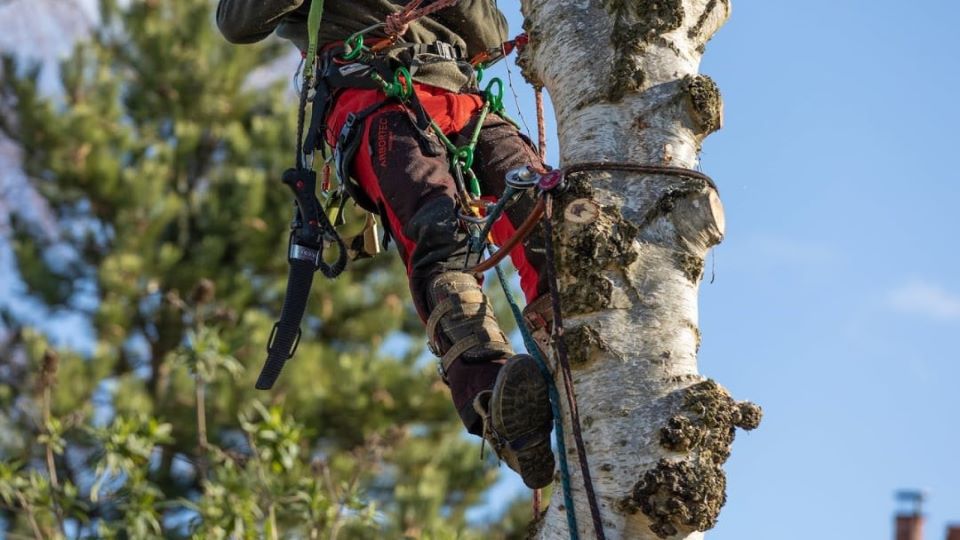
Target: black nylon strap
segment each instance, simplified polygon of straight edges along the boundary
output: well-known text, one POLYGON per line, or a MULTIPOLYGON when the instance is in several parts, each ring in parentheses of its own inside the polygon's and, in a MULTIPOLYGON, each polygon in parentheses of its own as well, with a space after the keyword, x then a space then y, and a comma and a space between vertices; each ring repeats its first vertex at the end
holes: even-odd
POLYGON ((290 265, 286 291, 279 321, 275 323, 267 349, 268 355, 255 387, 260 390, 267 390, 273 387, 286 361, 294 355, 300 336, 300 323, 304 314, 312 283, 315 267, 312 262, 299 259, 292 259, 290 265))
POLYGON ((274 384, 287 360, 293 356, 301 335, 300 326, 308 301, 314 273, 318 270, 328 278, 335 278, 345 269, 347 261, 347 247, 334 229, 316 196, 316 171, 299 168, 286 170, 282 179, 294 192, 297 208, 293 222, 288 250, 289 269, 287 286, 280 318, 275 324, 267 348, 268 355, 255 387, 262 390, 270 389, 274 384), (325 242, 334 242, 338 248, 337 260, 331 265, 322 260, 325 242))

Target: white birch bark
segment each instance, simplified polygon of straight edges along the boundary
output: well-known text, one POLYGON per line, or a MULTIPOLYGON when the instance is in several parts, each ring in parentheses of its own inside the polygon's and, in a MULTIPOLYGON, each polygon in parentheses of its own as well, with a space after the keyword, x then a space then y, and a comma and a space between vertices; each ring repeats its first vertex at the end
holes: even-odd
MULTIPOLYGON (((699 342, 697 295, 706 252, 724 236, 723 210, 716 191, 701 179, 639 174, 612 172, 576 176, 555 210, 557 261, 566 329, 591 473, 598 495, 607 539, 701 538, 714 525, 725 498, 725 478, 721 466, 729 454, 735 426, 751 429, 759 425, 761 410, 751 403, 735 402, 721 386, 698 375, 696 358, 699 342)), ((715 83, 697 73, 704 46, 730 15, 729 0, 522 0, 530 42, 519 61, 527 79, 548 89, 557 113, 561 166, 603 160, 696 168, 702 139, 721 126, 722 104, 715 83)), ((595 538, 567 418, 566 430, 580 538, 595 538)), ((569 539, 559 481, 536 539, 569 539)))

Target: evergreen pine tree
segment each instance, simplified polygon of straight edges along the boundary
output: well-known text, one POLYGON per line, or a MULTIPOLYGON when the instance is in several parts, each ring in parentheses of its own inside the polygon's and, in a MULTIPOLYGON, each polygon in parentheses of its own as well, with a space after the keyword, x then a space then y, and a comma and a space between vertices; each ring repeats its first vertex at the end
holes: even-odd
POLYGON ((415 345, 398 354, 382 347, 389 338, 414 332, 412 343, 423 342, 409 305, 405 278, 392 254, 356 263, 335 282, 317 277, 300 347, 272 393, 253 390, 270 330, 280 308, 286 270, 286 238, 292 200, 278 178, 294 156, 295 99, 290 87, 249 76, 283 57, 279 43, 240 48, 226 44, 214 28, 209 0, 102 2, 99 27, 60 67, 62 91, 55 100, 38 92, 38 69, 4 57, 0 79, 0 130, 22 150, 24 170, 55 216, 57 234, 52 238, 28 220, 14 219, 13 241, 19 270, 30 297, 51 309, 86 310, 95 330, 93 354, 51 348, 48 339, 7 312, 3 320, 10 332, 0 373, 0 492, 3 529, 12 537, 195 538, 335 538, 463 537, 465 510, 476 501, 495 473, 480 463, 476 444, 466 440, 443 387, 415 345))

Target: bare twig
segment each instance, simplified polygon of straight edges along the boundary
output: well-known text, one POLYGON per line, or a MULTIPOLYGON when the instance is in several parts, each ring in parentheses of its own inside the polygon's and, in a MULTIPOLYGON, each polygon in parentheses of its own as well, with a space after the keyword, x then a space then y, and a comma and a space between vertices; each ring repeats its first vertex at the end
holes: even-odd
POLYGON ((36 539, 37 540, 44 540, 44 537, 37 521, 33 507, 20 492, 16 495, 21 505, 27 513, 27 518, 36 539))
MULTIPOLYGON (((262 486, 268 486, 268 478, 265 470, 264 470, 259 451, 254 439, 253 434, 247 433, 247 441, 253 455, 254 465, 262 486)), ((272 530, 271 537, 276 540, 275 502, 269 490, 265 493, 261 492, 260 495, 265 497, 268 504, 270 524, 272 530)))
POLYGON ((276 518, 275 505, 270 503, 269 510, 269 521, 271 534, 270 535, 271 540, 278 540, 277 523, 276 518))
POLYGON ((52 390, 56 383, 56 376, 59 360, 57 353, 51 349, 47 349, 44 354, 43 359, 41 383, 42 389, 42 402, 43 424, 42 429, 47 437, 45 445, 46 462, 49 478, 51 494, 54 510, 61 533, 66 537, 66 531, 63 510, 59 500, 60 486, 58 479, 52 436, 49 428, 52 418, 51 410, 52 390))
POLYGON ((198 473, 201 478, 205 479, 207 475, 207 456, 209 445, 207 434, 205 394, 206 383, 198 372, 195 377, 196 395, 196 408, 199 454, 197 462, 198 473))

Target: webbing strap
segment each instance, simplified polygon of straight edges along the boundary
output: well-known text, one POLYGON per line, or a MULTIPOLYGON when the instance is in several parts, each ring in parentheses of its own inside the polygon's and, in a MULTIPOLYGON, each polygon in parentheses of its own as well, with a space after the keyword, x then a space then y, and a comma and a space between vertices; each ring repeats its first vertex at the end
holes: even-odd
POLYGON ((502 333, 495 335, 486 328, 482 328, 481 330, 466 338, 456 343, 445 353, 441 359, 441 364, 444 375, 448 371, 455 360, 471 349, 479 345, 490 343, 498 343, 507 344, 506 338, 502 333))
POLYGON ((324 0, 313 0, 309 11, 307 24, 308 30, 308 47, 306 53, 306 60, 304 72, 304 84, 308 89, 314 75, 314 67, 317 53, 320 27, 322 19, 324 0))
POLYGON ((476 291, 463 291, 447 298, 435 306, 428 319, 426 327, 426 333, 428 337, 432 342, 436 343, 435 333, 438 325, 441 319, 455 308, 460 307, 464 304, 485 304, 485 298, 482 292, 478 290, 476 291))
POLYGON ((441 364, 444 375, 448 372, 453 362, 460 356, 472 348, 484 342, 481 338, 474 334, 454 344, 441 359, 441 364))
POLYGON ((347 261, 347 247, 334 228, 316 195, 317 183, 316 172, 304 162, 303 141, 307 98, 314 75, 318 37, 323 7, 323 0, 313 0, 309 14, 309 44, 298 110, 295 167, 286 171, 281 179, 294 193, 296 205, 288 249, 289 275, 280 319, 274 326, 267 348, 268 355, 256 384, 257 389, 266 390, 271 388, 279 376, 285 362, 293 356, 301 335, 300 327, 309 297, 314 273, 319 269, 324 276, 332 279, 338 276, 345 268, 347 261), (331 241, 336 244, 338 250, 337 261, 332 265, 325 262, 323 257, 324 241, 331 241))
MULTIPOLYGON (((320 25, 321 24, 324 0, 313 0, 308 16, 308 46, 305 58, 297 119, 297 131, 295 163, 297 169, 304 169, 304 131, 307 100, 315 74, 320 25)), ((307 152, 313 152, 311 147, 307 152)))

